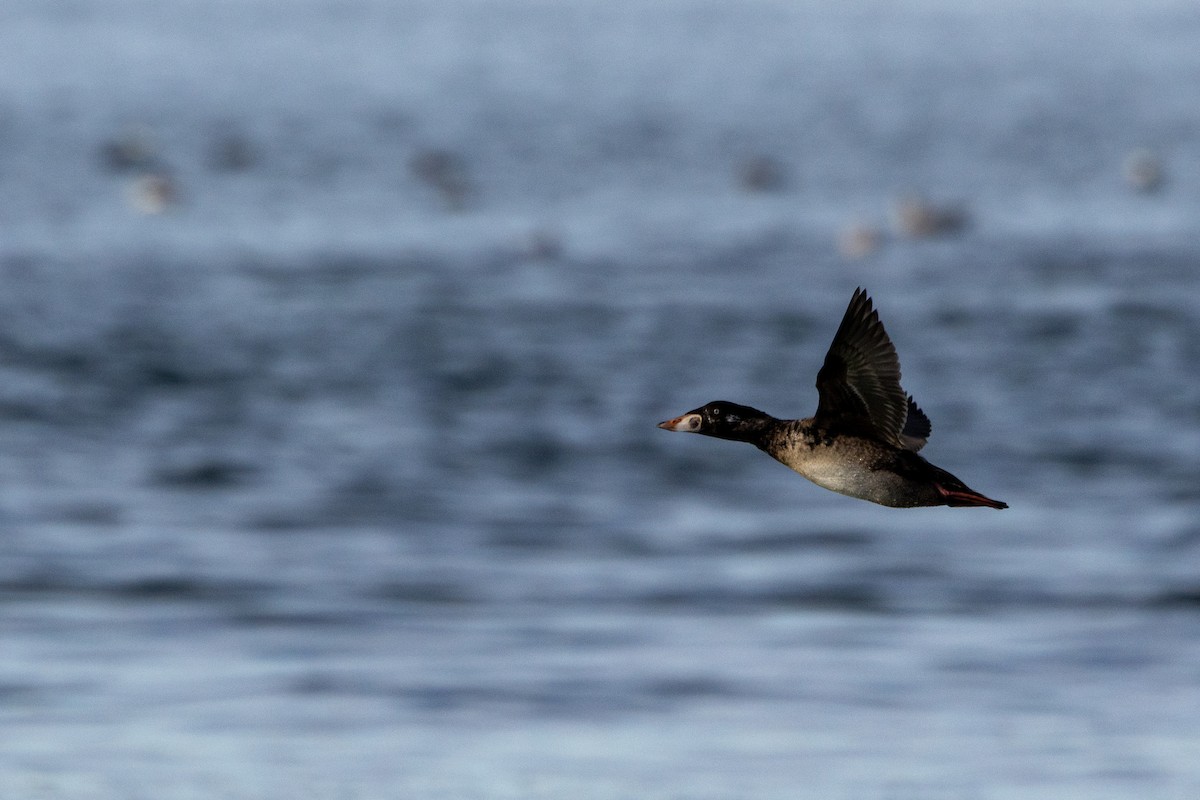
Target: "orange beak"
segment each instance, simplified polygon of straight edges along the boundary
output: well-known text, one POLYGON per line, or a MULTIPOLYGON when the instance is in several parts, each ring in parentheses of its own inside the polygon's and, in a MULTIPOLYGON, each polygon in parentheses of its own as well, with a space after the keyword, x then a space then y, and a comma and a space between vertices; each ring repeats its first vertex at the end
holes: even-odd
POLYGON ((700 415, 695 413, 688 413, 676 418, 659 423, 657 427, 667 430, 679 432, 698 432, 702 424, 702 419, 700 415))

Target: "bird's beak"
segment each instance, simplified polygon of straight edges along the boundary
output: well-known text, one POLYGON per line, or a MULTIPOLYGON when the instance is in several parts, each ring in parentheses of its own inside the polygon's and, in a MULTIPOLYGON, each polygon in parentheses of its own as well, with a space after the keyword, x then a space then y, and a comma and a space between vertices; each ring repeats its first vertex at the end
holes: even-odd
POLYGON ((667 430, 679 432, 699 432, 702 424, 702 419, 700 414, 696 413, 688 413, 676 418, 659 423, 657 427, 667 430))

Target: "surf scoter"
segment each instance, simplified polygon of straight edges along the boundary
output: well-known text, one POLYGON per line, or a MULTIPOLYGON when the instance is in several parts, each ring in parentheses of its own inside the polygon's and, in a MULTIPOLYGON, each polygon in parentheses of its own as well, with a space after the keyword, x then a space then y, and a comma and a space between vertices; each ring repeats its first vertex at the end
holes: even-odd
POLYGON ((754 408, 723 401, 713 402, 658 425, 666 430, 695 433, 752 444, 816 484, 842 494, 892 507, 945 506, 984 506, 1003 510, 1007 504, 975 492, 953 475, 916 455, 931 434, 931 421, 901 387, 898 356, 866 292, 861 287, 855 291, 817 377, 818 407, 813 418, 780 420, 754 408))

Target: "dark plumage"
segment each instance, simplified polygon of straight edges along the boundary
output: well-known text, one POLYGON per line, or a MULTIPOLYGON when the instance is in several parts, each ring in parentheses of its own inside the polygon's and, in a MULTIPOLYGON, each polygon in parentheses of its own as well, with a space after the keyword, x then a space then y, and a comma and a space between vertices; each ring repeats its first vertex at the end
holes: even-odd
POLYGON ((662 428, 751 443, 821 487, 854 497, 893 507, 938 506, 986 506, 1002 510, 1008 505, 973 491, 954 476, 916 455, 931 434, 931 423, 912 398, 901 389, 899 357, 865 291, 858 288, 852 298, 817 377, 818 409, 811 419, 779 420, 757 409, 723 401, 713 402, 658 425, 662 428))

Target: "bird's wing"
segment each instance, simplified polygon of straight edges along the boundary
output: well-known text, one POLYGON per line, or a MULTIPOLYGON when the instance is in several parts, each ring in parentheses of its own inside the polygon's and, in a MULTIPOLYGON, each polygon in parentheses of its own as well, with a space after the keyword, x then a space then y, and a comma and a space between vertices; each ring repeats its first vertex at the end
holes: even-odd
POLYGON ((903 449, 916 450, 923 446, 931 430, 929 420, 900 386, 900 365, 895 349, 865 291, 861 287, 854 293, 817 377, 819 400, 815 421, 822 427, 842 428, 873 436, 903 449))
POLYGON ((901 432, 901 437, 902 444, 905 448, 915 452, 920 450, 926 443, 932 431, 931 422, 912 397, 908 395, 907 412, 907 417, 901 432))

